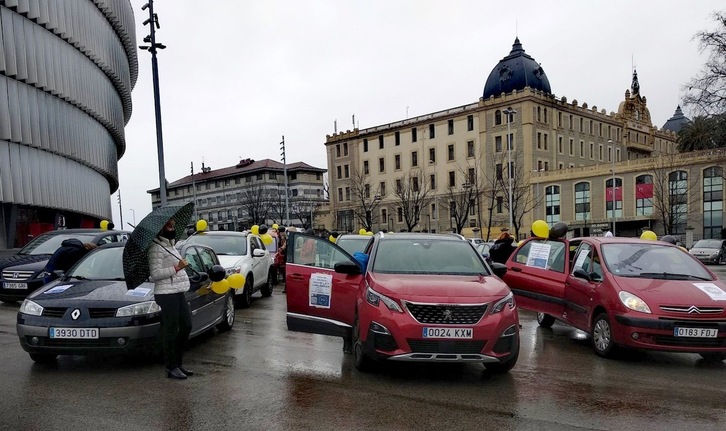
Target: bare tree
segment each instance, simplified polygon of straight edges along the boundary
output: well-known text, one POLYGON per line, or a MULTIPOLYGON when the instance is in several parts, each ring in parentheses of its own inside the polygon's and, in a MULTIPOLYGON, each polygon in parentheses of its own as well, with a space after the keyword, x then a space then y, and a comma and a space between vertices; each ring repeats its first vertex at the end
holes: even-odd
POLYGON ((430 188, 428 183, 425 179, 421 170, 416 169, 404 175, 396 180, 394 191, 395 203, 401 210, 404 222, 409 232, 420 223, 422 209, 428 206, 432 200, 430 193, 430 188))
POLYGON ((308 199, 306 200, 300 199, 294 201, 290 206, 292 219, 297 219, 301 222, 303 229, 314 228, 313 224, 315 219, 320 214, 321 202, 308 199))
POLYGON ((726 12, 715 12, 714 19, 719 27, 714 31, 701 31, 693 37, 698 41, 700 51, 708 53, 708 58, 701 72, 686 85, 687 93, 684 98, 684 103, 693 107, 696 111, 707 115, 720 114, 726 111, 726 12))
POLYGON ((482 175, 482 199, 487 202, 487 241, 491 240, 490 235, 491 229, 495 222, 502 222, 499 217, 494 217, 494 211, 499 204, 499 200, 503 199, 502 192, 506 193, 506 188, 503 177, 503 167, 505 163, 504 153, 498 153, 490 159, 491 161, 482 175))
POLYGON ((448 208, 449 216, 453 221, 456 232, 460 234, 462 230, 468 223, 470 215, 474 212, 477 217, 477 227, 481 230, 481 200, 487 188, 486 183, 487 178, 481 168, 481 161, 478 157, 466 164, 459 164, 457 168, 457 173, 463 180, 461 186, 448 187, 445 197, 447 200, 445 206, 448 208))
POLYGON ((270 199, 266 192, 268 189, 261 184, 254 184, 244 189, 241 194, 241 207, 245 209, 250 224, 258 224, 265 223, 268 217, 270 210, 270 199))
POLYGON ((268 217, 275 223, 284 223, 286 215, 285 196, 285 192, 286 192, 284 184, 280 179, 277 183, 269 197, 269 208, 268 217))
POLYGON ((354 203, 353 213, 358 222, 368 231, 372 231, 374 224, 378 222, 378 211, 381 201, 384 197, 379 185, 371 186, 370 181, 370 176, 354 168, 351 174, 351 197, 354 203))
POLYGON ((668 154, 653 159, 653 194, 652 201, 654 214, 662 227, 664 235, 683 234, 688 223, 688 215, 694 212, 687 210, 691 205, 698 205, 698 193, 694 192, 699 190, 699 182, 696 176, 690 173, 691 168, 680 163, 676 154, 668 154))
MULTIPOLYGON (((512 164, 511 180, 512 196, 511 204, 512 218, 512 224, 515 231, 515 238, 519 239, 524 217, 534 209, 537 203, 529 180, 530 173, 515 167, 524 165, 521 152, 516 152, 512 164)), ((507 209, 509 210, 509 199, 505 200, 507 209)), ((508 184, 505 192, 509 193, 508 184)))

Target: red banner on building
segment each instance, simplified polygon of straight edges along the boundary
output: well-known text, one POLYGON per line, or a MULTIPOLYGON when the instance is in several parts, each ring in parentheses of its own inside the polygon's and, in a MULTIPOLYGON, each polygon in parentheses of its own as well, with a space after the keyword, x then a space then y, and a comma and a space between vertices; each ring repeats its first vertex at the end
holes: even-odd
POLYGON ((653 197, 653 185, 652 183, 650 184, 640 184, 636 185, 636 199, 648 199, 653 197))

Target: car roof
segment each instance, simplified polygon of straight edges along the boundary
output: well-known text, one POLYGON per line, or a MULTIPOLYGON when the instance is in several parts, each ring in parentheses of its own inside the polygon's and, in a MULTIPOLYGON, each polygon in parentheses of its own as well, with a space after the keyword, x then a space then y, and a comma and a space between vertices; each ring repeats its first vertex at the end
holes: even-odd
POLYGON ((418 240, 434 239, 438 240, 449 241, 463 241, 462 237, 457 235, 440 233, 430 233, 408 232, 401 232, 397 233, 380 234, 381 241, 382 240, 409 239, 418 240))
POLYGON ((73 229, 62 229, 44 232, 42 235, 49 235, 72 234, 80 234, 91 233, 96 234, 119 233, 130 233, 129 231, 113 230, 107 230, 91 228, 75 228, 73 229))
POLYGON ((228 236, 245 237, 249 235, 254 235, 248 232, 228 231, 203 231, 201 232, 196 232, 189 237, 190 238, 194 236, 207 236, 205 235, 214 236, 228 236))
POLYGON ((369 239, 372 237, 368 235, 352 234, 340 234, 337 239, 338 241, 342 238, 349 239, 369 239))
POLYGON ((656 243, 660 245, 669 245, 673 246, 674 245, 663 241, 651 240, 646 240, 638 238, 632 237, 577 237, 569 240, 569 241, 584 240, 588 240, 593 242, 602 244, 615 243, 636 243, 649 244, 656 243))

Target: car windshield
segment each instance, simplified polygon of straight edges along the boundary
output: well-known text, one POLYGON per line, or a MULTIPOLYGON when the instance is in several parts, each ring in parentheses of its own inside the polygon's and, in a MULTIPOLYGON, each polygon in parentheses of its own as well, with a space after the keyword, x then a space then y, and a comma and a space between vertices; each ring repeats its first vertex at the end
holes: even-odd
POLYGON ((476 246, 477 251, 482 255, 490 253, 489 252, 489 250, 491 246, 491 244, 485 243, 481 243, 476 246))
POLYGON ((703 239, 698 241, 694 244, 693 248, 719 249, 720 249, 722 244, 722 240, 714 239, 703 239))
POLYGON ((228 255, 239 256, 246 255, 247 251, 247 239, 245 236, 237 235, 193 235, 186 240, 186 244, 199 244, 207 246, 213 249, 217 255, 228 255))
POLYGON ((464 241, 442 240, 435 238, 398 238, 380 241, 374 259, 372 271, 391 274, 428 274, 451 275, 489 275, 485 265, 469 243, 464 241))
POLYGON ((366 247, 370 240, 370 238, 352 238, 340 237, 336 242, 337 245, 345 250, 346 252, 352 256, 356 252, 364 252, 366 247))
POLYGON ((74 267, 66 274, 67 277, 83 279, 100 280, 124 280, 122 259, 124 247, 111 247, 109 248, 101 248, 87 255, 74 267))
POLYGON ((52 254, 60 247, 62 242, 68 239, 77 239, 84 243, 92 242, 94 238, 95 234, 69 234, 47 234, 41 235, 33 239, 24 247, 17 254, 26 255, 52 254))
POLYGON ((664 245, 636 243, 617 243, 615 244, 603 244, 602 249, 604 261, 609 271, 617 276, 659 279, 679 279, 712 280, 712 276, 702 266, 696 259, 679 248, 664 245))

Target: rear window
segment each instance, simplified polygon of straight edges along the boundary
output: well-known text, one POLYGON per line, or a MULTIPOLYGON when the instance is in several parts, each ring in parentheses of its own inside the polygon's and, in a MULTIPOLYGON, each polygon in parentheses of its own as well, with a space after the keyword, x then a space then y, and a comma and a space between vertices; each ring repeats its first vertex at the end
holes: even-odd
POLYGON ((370 242, 370 238, 343 238, 345 237, 337 239, 336 243, 339 247, 343 248, 346 252, 352 256, 356 252, 364 252, 368 243, 370 242))
POLYGON ((703 239, 705 240, 700 240, 695 243, 693 247, 694 248, 702 248, 717 249, 721 248, 722 242, 721 240, 713 239, 703 239))
POLYGON ((380 242, 376 251, 372 268, 374 272, 397 274, 428 274, 451 275, 488 275, 489 273, 482 260, 469 243, 462 241, 441 240, 433 238, 419 239, 397 238, 380 242))
POLYGON ((32 240, 24 247, 20 250, 19 254, 29 255, 50 254, 54 253, 60 247, 62 242, 68 239, 77 239, 84 243, 93 242, 95 234, 70 234, 40 235, 32 240))
POLYGON ((199 244, 207 246, 213 249, 217 255, 228 255, 239 256, 247 254, 247 238, 243 236, 234 235, 193 235, 186 240, 184 244, 199 244))

